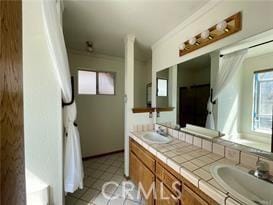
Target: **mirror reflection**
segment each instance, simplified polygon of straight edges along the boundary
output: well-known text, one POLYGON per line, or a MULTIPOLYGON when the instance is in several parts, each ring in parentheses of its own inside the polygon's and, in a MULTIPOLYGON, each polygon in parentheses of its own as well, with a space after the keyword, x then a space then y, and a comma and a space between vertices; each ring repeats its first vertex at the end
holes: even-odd
MULTIPOLYGON (((161 107, 174 106, 173 110, 165 113, 161 112, 157 118, 157 123, 178 128, 192 127, 197 129, 206 128, 217 131, 223 134, 222 139, 267 151, 271 151, 272 131, 273 90, 273 37, 272 32, 267 32, 250 38, 243 41, 187 61, 172 67, 175 72, 171 72, 169 68, 157 73, 157 79, 168 79, 168 88, 167 96, 163 96, 157 95, 157 106, 161 107), (173 75, 170 80, 170 73, 173 75)), ((164 87, 163 85, 158 83, 158 91, 164 87)))

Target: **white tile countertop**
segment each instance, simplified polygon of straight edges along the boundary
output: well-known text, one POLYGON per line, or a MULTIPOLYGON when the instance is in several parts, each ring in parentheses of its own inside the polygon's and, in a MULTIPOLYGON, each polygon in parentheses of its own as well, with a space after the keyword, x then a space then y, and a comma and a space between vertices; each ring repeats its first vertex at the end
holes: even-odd
POLYGON ((132 132, 130 136, 133 139, 151 153, 161 160, 178 173, 179 173, 185 178, 221 205, 234 205, 243 204, 245 203, 238 202, 229 195, 213 178, 210 172, 210 169, 212 165, 220 164, 233 165, 245 170, 246 171, 250 171, 246 167, 239 163, 240 154, 238 150, 229 150, 222 145, 215 144, 210 141, 206 140, 181 132, 173 133, 172 142, 165 144, 148 143, 140 138, 145 132, 132 132))

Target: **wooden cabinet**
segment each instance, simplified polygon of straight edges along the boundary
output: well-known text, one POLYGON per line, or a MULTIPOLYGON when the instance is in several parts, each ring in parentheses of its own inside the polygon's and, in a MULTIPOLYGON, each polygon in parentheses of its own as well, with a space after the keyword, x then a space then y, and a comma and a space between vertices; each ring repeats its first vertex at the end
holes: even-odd
POLYGON ((182 200, 182 205, 209 205, 209 204, 193 191, 188 187, 185 185, 184 187, 183 185, 182 200))
POLYGON ((164 168, 163 167, 163 166, 158 163, 156 165, 156 175, 165 185, 167 187, 175 194, 178 194, 178 192, 181 192, 182 183, 181 180, 177 179, 174 175, 164 168))
POLYGON ((131 149, 131 153, 132 151, 140 160, 143 164, 147 166, 147 168, 149 168, 153 173, 155 170, 155 160, 152 155, 137 144, 133 142, 132 141, 130 145, 131 149))
POLYGON ((134 153, 130 152, 130 177, 133 183, 137 185, 139 182, 139 175, 141 170, 140 169, 140 162, 134 153))
POLYGON ((200 190, 169 167, 146 150, 140 145, 132 139, 130 141, 130 178, 138 187, 140 183, 143 190, 141 193, 143 197, 149 193, 149 194, 145 201, 146 201, 145 205, 217 205, 217 203, 200 190), (162 196, 170 198, 168 200, 162 197, 162 196))
POLYGON ((131 151, 130 149, 130 177, 133 182, 140 188, 141 192, 142 195, 145 200, 145 205, 154 205, 155 183, 155 176, 153 171, 151 171, 155 169, 155 159, 148 153, 140 147, 136 143, 132 142, 130 144, 131 151))
POLYGON ((148 205, 153 205, 154 203, 155 182, 155 178, 154 173, 149 170, 145 165, 141 165, 140 168, 139 183, 139 187, 142 186, 141 193, 144 198, 146 202, 145 204, 148 205))
POLYGON ((156 195, 157 193, 156 201, 156 205, 180 205, 180 201, 178 197, 179 196, 174 195, 164 184, 164 183, 158 180, 156 182, 156 195))

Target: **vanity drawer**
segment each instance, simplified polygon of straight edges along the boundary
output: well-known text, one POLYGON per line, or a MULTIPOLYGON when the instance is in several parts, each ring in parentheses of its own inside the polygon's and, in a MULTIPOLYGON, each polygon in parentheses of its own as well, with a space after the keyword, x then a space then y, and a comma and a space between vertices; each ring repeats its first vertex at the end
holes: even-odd
POLYGON ((145 150, 138 144, 131 139, 130 142, 130 148, 131 150, 147 167, 148 168, 152 171, 154 172, 155 170, 155 160, 152 155, 153 154, 151 154, 145 150))
POLYGON ((159 179, 175 194, 179 194, 176 192, 181 191, 182 187, 182 184, 180 180, 179 180, 168 171, 162 166, 158 163, 156 165, 156 174, 159 179))

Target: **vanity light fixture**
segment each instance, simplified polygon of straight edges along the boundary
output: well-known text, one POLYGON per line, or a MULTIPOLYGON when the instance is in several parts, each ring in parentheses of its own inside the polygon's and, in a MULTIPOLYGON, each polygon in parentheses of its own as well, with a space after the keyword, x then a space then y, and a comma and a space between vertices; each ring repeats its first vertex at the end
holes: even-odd
POLYGON ((241 12, 239 12, 227 18, 215 25, 205 30, 201 33, 195 36, 194 36, 187 41, 181 43, 179 47, 179 56, 182 56, 194 51, 205 46, 224 38, 230 35, 240 31, 242 29, 241 16, 241 12))

